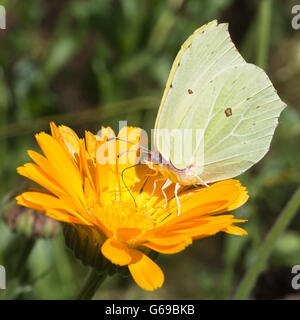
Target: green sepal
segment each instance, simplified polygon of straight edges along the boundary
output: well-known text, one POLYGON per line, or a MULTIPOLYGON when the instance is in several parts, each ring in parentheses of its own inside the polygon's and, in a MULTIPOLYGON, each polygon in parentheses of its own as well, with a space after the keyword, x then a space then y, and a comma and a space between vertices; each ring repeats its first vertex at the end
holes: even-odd
POLYGON ((71 249, 77 259, 79 259, 84 265, 93 267, 100 275, 105 272, 112 276, 116 271, 116 266, 103 256, 101 252, 101 247, 104 242, 106 238, 100 231, 94 229, 89 226, 84 226, 68 224, 64 224, 63 232, 65 240, 66 245, 71 249))

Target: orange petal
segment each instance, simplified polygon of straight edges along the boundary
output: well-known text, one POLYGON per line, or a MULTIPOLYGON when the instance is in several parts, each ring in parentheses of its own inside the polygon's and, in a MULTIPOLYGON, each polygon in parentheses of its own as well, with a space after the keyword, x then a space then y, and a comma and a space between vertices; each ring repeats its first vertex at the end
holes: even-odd
POLYGON ((85 148, 85 144, 83 139, 80 139, 79 144, 79 148, 80 148, 79 152, 80 156, 79 158, 80 164, 80 169, 82 172, 83 177, 87 177, 90 181, 93 185, 94 183, 94 181, 90 169, 94 169, 94 167, 93 165, 91 166, 89 161, 87 157, 87 153, 85 148))
POLYGON ((22 195, 20 195, 16 197, 17 203, 18 204, 22 206, 36 210, 40 212, 45 212, 45 208, 37 204, 29 202, 25 199, 24 199, 22 195))
POLYGON ((102 245, 101 250, 102 254, 109 260, 113 263, 119 265, 123 266, 127 265, 131 262, 132 258, 128 248, 126 246, 119 242, 111 239, 109 239, 105 241, 106 242, 102 245))
MULTIPOLYGON (((140 146, 145 147, 148 143, 147 138, 144 131, 140 128, 136 127, 123 127, 119 133, 117 137, 125 141, 118 141, 117 146, 118 154, 122 154, 119 158, 119 163, 123 170, 124 169, 139 162, 139 152, 140 146), (132 152, 126 152, 130 150, 132 152)), ((136 177, 134 174, 134 178, 136 177)))
POLYGON ((247 235, 248 233, 243 229, 237 226, 233 225, 230 225, 228 226, 221 231, 223 231, 230 234, 237 235, 247 235))
POLYGON ((84 222, 81 220, 64 212, 52 209, 48 209, 47 211, 46 209, 46 215, 53 219, 63 222, 79 225, 82 225, 86 226, 85 222, 84 222))
MULTIPOLYGON (((222 215, 224 216, 220 216, 212 217, 214 216, 207 217, 207 224, 201 225, 200 226, 193 229, 187 230, 189 236, 190 235, 195 240, 199 238, 201 238, 213 235, 221 231, 227 232, 226 230, 231 227, 233 223, 238 222, 244 222, 245 220, 234 219, 234 217, 229 215, 222 215)), ((241 235, 241 230, 244 230, 240 228, 239 232, 237 232, 237 229, 235 230, 237 235, 241 235)), ((246 234, 243 231, 242 234, 246 234)))
POLYGON ((95 158, 96 156, 96 136, 92 133, 88 131, 85 131, 85 139, 87 152, 89 153, 90 157, 95 158))
POLYGON ((130 252, 134 261, 128 267, 133 278, 138 285, 142 288, 146 290, 152 291, 156 289, 161 287, 164 281, 164 275, 160 267, 155 263, 147 256, 141 252, 137 250, 131 249, 130 252))
POLYGON ((102 141, 103 143, 108 139, 116 136, 115 135, 115 134, 112 128, 110 127, 103 127, 102 125, 101 129, 96 136, 96 140, 98 141, 102 141))
POLYGON ((87 178, 85 178, 84 183, 84 191, 88 207, 93 207, 97 201, 97 195, 93 185, 91 183, 89 179, 87 178))
POLYGON ((229 179, 215 183, 208 187, 204 187, 200 189, 187 191, 180 195, 179 198, 181 205, 180 217, 177 216, 177 205, 175 199, 171 200, 169 207, 173 207, 173 213, 162 221, 161 226, 169 223, 180 223, 188 220, 195 219, 203 215, 214 214, 220 213, 235 209, 243 205, 248 200, 248 196, 246 188, 242 187, 238 180, 229 179))
POLYGON ((85 199, 83 193, 82 182, 79 170, 74 160, 70 158, 66 150, 62 147, 60 143, 56 141, 53 137, 43 132, 37 134, 36 138, 42 150, 52 167, 55 173, 56 180, 60 181, 64 185, 64 189, 68 191, 69 194, 75 197, 78 197, 83 204, 85 204, 85 199))
POLYGON ((136 237, 140 234, 142 230, 139 228, 119 228, 117 231, 117 237, 120 241, 124 241, 124 242, 136 237))
POLYGON ((186 240, 181 242, 179 242, 169 245, 165 245, 162 243, 158 243, 150 242, 143 245, 157 252, 163 253, 166 254, 174 254, 180 252, 186 248, 186 247, 192 243, 192 239, 186 237, 186 240))
POLYGON ((76 133, 70 128, 62 125, 58 127, 56 126, 54 122, 51 122, 50 125, 52 136, 66 149, 74 159, 75 154, 79 152, 79 139, 76 133))
POLYGON ((53 178, 48 175, 45 171, 38 166, 32 163, 28 163, 23 166, 21 166, 17 168, 17 172, 21 175, 35 182, 46 189, 57 195, 64 193, 64 191, 53 178))
POLYGON ((46 215, 56 220, 64 222, 78 224, 82 224, 86 225, 82 220, 78 219, 77 218, 70 215, 66 212, 52 209, 47 209, 39 205, 32 202, 28 201, 21 195, 17 197, 16 196, 17 203, 20 205, 36 210, 40 212, 45 212, 46 215))
POLYGON ((41 211, 45 211, 49 209, 62 210, 75 217, 83 223, 87 225, 91 225, 91 224, 88 220, 83 217, 85 216, 77 212, 76 208, 73 207, 72 204, 67 201, 68 200, 61 199, 43 192, 26 192, 22 194, 22 199, 26 201, 28 205, 30 203, 33 205, 42 207, 44 209, 41 211))

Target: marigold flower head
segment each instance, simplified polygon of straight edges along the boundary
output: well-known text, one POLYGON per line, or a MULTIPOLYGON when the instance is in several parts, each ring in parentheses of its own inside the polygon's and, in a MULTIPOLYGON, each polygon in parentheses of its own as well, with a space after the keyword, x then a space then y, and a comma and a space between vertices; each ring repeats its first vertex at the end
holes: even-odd
MULTIPOLYGON (((42 132, 35 136, 44 156, 32 151, 27 151, 35 163, 28 163, 17 169, 20 174, 38 183, 43 189, 26 192, 17 197, 17 202, 21 205, 43 212, 50 217, 69 224, 76 228, 78 234, 93 240, 96 255, 103 256, 113 264, 123 267, 127 266, 135 282, 145 290, 154 290, 162 286, 165 277, 161 269, 150 257, 149 251, 167 254, 173 254, 181 251, 197 239, 213 235, 221 231, 232 234, 245 235, 246 231, 233 224, 244 220, 237 219, 232 215, 222 213, 236 209, 248 200, 247 190, 236 180, 231 179, 215 183, 208 187, 182 188, 178 195, 181 206, 180 215, 177 214, 177 203, 174 197, 174 185, 170 185, 165 191, 168 200, 167 205, 161 188, 164 183, 161 177, 153 176, 153 172, 145 165, 131 166, 139 156, 136 145, 114 140, 106 141, 114 135, 110 128, 102 128, 100 137, 87 131, 84 139, 78 138, 74 131, 65 126, 57 126, 51 122, 52 136, 42 132)), ((140 128, 124 127, 117 136, 133 143, 138 142, 140 128), (136 132, 134 140, 131 133, 136 132)))

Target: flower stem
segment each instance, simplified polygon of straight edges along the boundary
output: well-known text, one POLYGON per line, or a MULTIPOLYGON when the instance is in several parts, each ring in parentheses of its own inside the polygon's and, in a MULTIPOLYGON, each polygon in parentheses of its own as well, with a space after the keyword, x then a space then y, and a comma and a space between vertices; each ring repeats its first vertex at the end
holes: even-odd
POLYGON ((76 300, 91 300, 95 293, 98 288, 106 278, 107 274, 108 273, 104 272, 100 274, 94 269, 93 268, 88 276, 87 280, 83 287, 79 293, 76 298, 76 300))
POLYGON ((26 239, 17 263, 14 272, 13 276, 16 277, 21 277, 27 261, 30 254, 36 242, 35 238, 31 237, 30 238, 26 238, 26 239))
POLYGON ((265 240, 259 251, 257 256, 253 264, 245 275, 239 286, 234 298, 238 300, 247 299, 256 282, 257 278, 264 267, 266 262, 270 255, 278 239, 281 234, 286 228, 292 220, 298 211, 300 207, 300 186, 293 195, 280 214, 265 240))
MULTIPOLYGON (((31 238, 26 238, 20 255, 19 256, 16 264, 14 270, 13 270, 11 275, 9 275, 8 283, 8 287, 7 288, 0 297, 0 301, 2 299, 8 300, 16 298, 18 288, 22 282, 23 275, 26 269, 26 264, 32 250, 33 249, 37 239, 29 237, 31 238)), ((19 245, 20 238, 17 239, 19 245)))
POLYGON ((269 48, 269 43, 271 22, 272 0, 261 0, 260 2, 258 16, 258 42, 257 49, 256 64, 262 68, 266 68, 267 64, 267 60, 269 48))

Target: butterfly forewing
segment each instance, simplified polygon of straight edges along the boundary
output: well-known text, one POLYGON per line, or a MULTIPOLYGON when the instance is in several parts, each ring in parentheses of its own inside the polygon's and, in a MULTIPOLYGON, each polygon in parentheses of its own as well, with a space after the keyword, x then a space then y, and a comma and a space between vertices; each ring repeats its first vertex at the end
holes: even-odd
POLYGON ((262 158, 268 150, 280 113, 285 105, 278 96, 270 80, 263 70, 251 64, 246 63, 237 50, 231 40, 226 24, 218 24, 215 20, 194 32, 183 45, 173 64, 156 121, 156 128, 158 132, 163 129, 162 134, 155 134, 155 147, 165 159, 172 162, 177 169, 184 169, 192 165, 197 168, 196 173, 207 183, 237 176, 262 158), (180 136, 177 132, 182 132, 181 138, 174 143, 170 143, 176 131, 175 137, 180 136), (190 146, 191 150, 184 155, 185 146, 190 146), (192 131, 192 137, 184 132, 186 130, 192 131))

